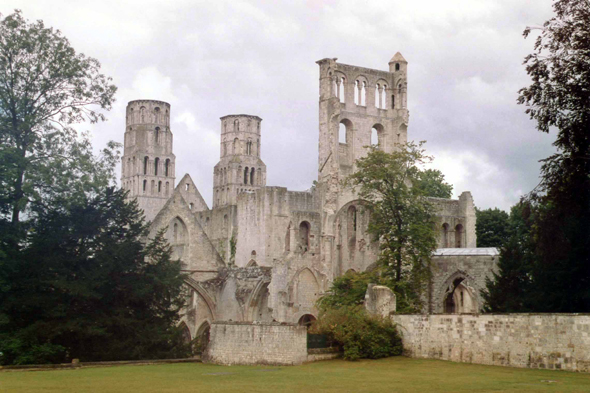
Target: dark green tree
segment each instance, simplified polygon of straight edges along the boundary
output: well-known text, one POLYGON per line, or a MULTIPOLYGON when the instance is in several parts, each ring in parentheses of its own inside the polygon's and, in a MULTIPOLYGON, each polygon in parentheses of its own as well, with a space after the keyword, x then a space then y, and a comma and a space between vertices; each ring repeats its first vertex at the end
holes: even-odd
MULTIPOLYGON (((555 16, 545 23, 535 43, 535 51, 525 59, 526 70, 532 80, 532 84, 520 90, 519 103, 527 106, 527 112, 536 123, 538 129, 544 133, 554 129, 557 135, 554 145, 557 149, 556 153, 542 161, 540 185, 529 196, 536 209, 533 236, 535 243, 535 262, 532 267, 533 287, 532 297, 535 311, 556 312, 590 312, 590 70, 590 0, 556 0, 554 6, 555 16)), ((532 32, 528 27, 524 32, 525 38, 532 32)))
POLYGON ((509 229, 510 236, 501 244, 498 271, 493 275, 493 279, 486 279, 486 289, 481 293, 485 303, 485 312, 525 312, 534 311, 531 295, 532 285, 532 268, 535 262, 535 247, 532 234, 535 207, 529 201, 525 200, 512 207, 510 216, 506 221, 506 225, 509 229))
POLYGON ((511 235, 509 214, 504 211, 497 208, 492 209, 491 208, 483 210, 476 209, 476 227, 477 243, 478 247, 502 247, 507 241, 511 235))
POLYGON ((417 312, 422 309, 424 296, 430 276, 430 262, 432 253, 436 247, 434 231, 434 208, 428 201, 423 188, 411 186, 420 182, 421 171, 419 167, 432 159, 426 155, 421 143, 409 142, 398 150, 391 153, 386 153, 372 146, 367 156, 356 161, 357 171, 346 179, 346 183, 357 189, 359 197, 367 202, 367 208, 371 215, 368 230, 379 243, 381 252, 378 261, 385 276, 392 281, 388 284, 396 294, 399 312, 417 312))
POLYGON ((44 209, 55 199, 60 199, 62 203, 95 186, 105 186, 112 177, 116 158, 113 143, 105 150, 102 159, 95 158, 87 135, 78 136, 72 125, 86 121, 95 122, 106 119, 100 110, 109 110, 114 100, 115 86, 111 84, 111 80, 100 73, 100 64, 97 60, 76 52, 58 30, 45 27, 42 21, 31 23, 24 19, 20 10, 0 20, 0 218, 10 223, 11 231, 16 231, 23 212, 30 207, 44 209))
POLYGON ((3 247, 0 256, 0 281, 3 287, 0 293, 0 361, 4 364, 18 364, 68 361, 73 358, 89 361, 175 357, 187 355, 190 349, 182 343, 181 333, 176 327, 185 298, 180 262, 171 260, 171 250, 161 232, 146 244, 145 239, 149 231, 136 202, 125 202, 125 191, 106 188, 97 195, 63 207, 55 207, 40 213, 34 221, 25 245, 19 249, 3 247))
POLYGON ((420 180, 413 186, 418 188, 422 194, 431 197, 444 198, 448 199, 452 197, 453 186, 445 182, 444 176, 440 170, 432 169, 427 169, 419 172, 418 179, 420 180))

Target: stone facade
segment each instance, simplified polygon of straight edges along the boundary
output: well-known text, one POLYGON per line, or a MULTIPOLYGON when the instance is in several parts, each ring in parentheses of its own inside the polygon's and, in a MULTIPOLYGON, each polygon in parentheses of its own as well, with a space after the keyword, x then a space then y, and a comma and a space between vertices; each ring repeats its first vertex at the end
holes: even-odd
POLYGON ((203 361, 211 363, 226 365, 299 365, 308 360, 307 345, 307 331, 306 327, 295 324, 263 323, 233 322, 214 322, 211 327, 210 343, 203 355, 203 361))
POLYGON ((460 362, 517 367, 569 370, 570 371, 590 372, 590 315, 572 314, 452 314, 448 315, 394 315, 391 319, 399 325, 403 340, 405 354, 412 357, 448 360, 460 362))
MULTIPOLYGON (((220 161, 214 168, 213 207, 208 207, 190 176, 186 173, 173 191, 175 157, 172 151, 172 134, 169 128, 170 106, 164 102, 143 100, 130 102, 128 106, 122 174, 123 187, 130 190, 130 197, 137 198, 151 223, 151 237, 161 228, 168 227, 167 238, 190 277, 187 281, 191 293, 184 323, 187 337, 208 336, 214 321, 282 322, 307 324, 317 316, 316 301, 335 278, 351 270, 358 272, 373 268, 379 253, 378 245, 368 236, 369 213, 353 190, 343 187, 341 180, 354 171, 356 160, 367 154, 366 146, 373 144, 390 153, 408 139, 409 112, 407 106, 407 62, 399 52, 390 60, 388 72, 342 64, 333 59, 319 60, 319 135, 318 180, 308 191, 296 191, 266 185, 266 166, 261 159, 262 119, 256 116, 241 114, 221 117, 220 161)), ((463 192, 458 200, 431 199, 438 208, 437 230, 441 247, 475 247, 475 211, 471 193, 463 192)), ((469 256, 458 256, 448 263, 439 262, 430 300, 440 309, 448 295, 446 288, 477 291, 492 264, 469 256), (454 281, 461 273, 464 285, 454 281), (451 286, 441 289, 452 275, 451 286)), ((480 305, 474 294, 473 308, 480 305)))

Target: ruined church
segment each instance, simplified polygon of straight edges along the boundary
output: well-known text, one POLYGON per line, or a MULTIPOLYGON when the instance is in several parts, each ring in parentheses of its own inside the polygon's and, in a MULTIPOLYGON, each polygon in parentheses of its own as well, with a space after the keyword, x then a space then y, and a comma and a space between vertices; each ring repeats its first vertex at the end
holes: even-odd
MULTIPOLYGON (((221 117, 220 160, 215 167, 212 206, 208 206, 190 176, 186 174, 176 183, 173 135, 170 126, 171 108, 168 103, 154 100, 134 100, 127 104, 121 181, 130 198, 135 198, 151 223, 151 236, 166 226, 168 240, 189 276, 185 284, 190 288, 190 298, 183 321, 187 338, 206 335, 212 321, 274 321, 307 324, 317 318, 316 299, 330 287, 333 279, 351 270, 358 272, 373 269, 378 255, 378 246, 367 233, 369 216, 355 192, 343 187, 340 181, 355 171, 355 161, 367 153, 366 146, 373 144, 387 153, 407 142, 409 119, 407 104, 408 84, 408 62, 399 52, 390 60, 388 72, 339 63, 333 58, 319 59, 319 146, 317 183, 308 191, 291 191, 284 187, 267 185, 267 168, 262 159, 263 121, 256 115, 238 114, 221 117)), ((476 248, 475 209, 471 193, 465 190, 457 199, 430 198, 437 208, 437 234, 439 247, 433 257, 434 276, 430 284, 427 313, 477 313, 482 306, 480 291, 497 265, 497 249, 476 248)))

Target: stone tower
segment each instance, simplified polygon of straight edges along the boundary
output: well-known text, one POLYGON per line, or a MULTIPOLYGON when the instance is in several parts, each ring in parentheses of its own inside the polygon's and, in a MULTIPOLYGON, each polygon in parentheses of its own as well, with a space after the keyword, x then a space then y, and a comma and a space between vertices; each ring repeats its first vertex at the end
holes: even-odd
POLYGON ((129 191, 129 197, 137 199, 140 208, 144 210, 146 220, 151 221, 165 204, 174 189, 175 173, 175 157, 173 153, 173 137, 170 127, 170 104, 161 101, 149 100, 135 100, 128 103, 126 113, 126 127, 124 141, 124 154, 122 158, 122 173, 121 178, 122 188, 129 191))
POLYGON ((228 115, 221 118, 221 135, 220 160, 214 168, 213 208, 237 204, 237 196, 240 192, 253 190, 266 186, 266 166, 260 158, 261 134, 261 123, 262 119, 257 116, 247 115, 228 115))
POLYGON ((351 173, 355 161, 368 153, 364 147, 372 144, 387 152, 391 152, 397 145, 407 142, 407 130, 409 115, 407 108, 407 62, 399 52, 389 61, 389 72, 336 63, 336 59, 324 59, 317 62, 320 67, 320 92, 319 113, 320 117, 319 152, 319 181, 336 171, 345 176, 351 173))
POLYGON ((385 71, 337 63, 336 58, 327 58, 317 61, 319 68, 319 135, 318 180, 322 194, 322 233, 321 238, 322 252, 327 260, 331 260, 336 248, 339 225, 336 217, 349 203, 359 199, 352 189, 343 188, 341 181, 355 171, 355 161, 369 153, 366 146, 373 145, 386 152, 391 152, 398 146, 407 142, 407 131, 409 116, 407 105, 407 62, 399 52, 389 62, 389 70, 385 71))

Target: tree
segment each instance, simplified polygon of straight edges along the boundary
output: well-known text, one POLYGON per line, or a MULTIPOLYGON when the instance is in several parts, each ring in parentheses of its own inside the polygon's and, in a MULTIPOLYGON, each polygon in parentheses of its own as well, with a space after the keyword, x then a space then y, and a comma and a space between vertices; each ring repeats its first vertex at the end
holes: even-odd
POLYGON ((424 296, 430 276, 430 261, 432 253, 436 247, 436 240, 434 234, 434 207, 428 202, 423 188, 411 186, 420 182, 421 174, 419 166, 431 160, 422 148, 423 142, 417 144, 410 142, 391 153, 387 153, 372 147, 367 156, 356 161, 357 171, 346 179, 346 183, 358 190, 358 195, 367 202, 367 207, 371 215, 368 230, 380 244, 381 253, 378 261, 384 273, 391 281, 390 286, 397 296, 398 310, 402 312, 419 312, 423 306, 424 296))
POLYGON ((532 268, 535 261, 534 240, 531 235, 534 223, 535 206, 526 200, 524 200, 512 207, 510 217, 506 219, 506 226, 510 235, 503 242, 501 246, 497 273, 493 273, 493 279, 486 278, 486 289, 481 292, 485 303, 484 310, 488 312, 526 312, 535 311, 531 296, 532 286, 532 268))
POLYGON ((491 209, 492 208, 483 210, 476 209, 476 228, 477 242, 479 247, 496 247, 498 248, 504 245, 510 237, 510 222, 508 213, 497 208, 491 209))
POLYGON ((125 191, 107 188, 97 195, 82 201, 69 204, 67 209, 53 208, 39 215, 34 221, 26 245, 20 249, 2 248, 0 278, 3 289, 0 293, 0 363, 5 364, 18 364, 68 361, 73 358, 89 361, 178 357, 187 355, 191 349, 182 343, 182 332, 177 327, 186 296, 183 289, 184 276, 181 272, 180 261, 171 261, 171 249, 165 240, 162 232, 146 244, 145 239, 149 231, 136 202, 125 202, 125 191))
POLYGON ((420 189, 422 194, 431 197, 443 198, 448 199, 452 197, 453 186, 445 182, 444 176, 440 170, 432 169, 427 169, 429 170, 420 171, 418 176, 419 180, 414 186, 420 189))
MULTIPOLYGON (((556 153, 542 161, 541 182, 529 196, 529 200, 536 205, 535 221, 532 235, 535 240, 535 260, 532 267, 533 289, 531 294, 535 311, 556 312, 590 312, 590 131, 590 24, 590 0, 557 0, 554 4, 555 16, 545 23, 539 36, 535 41, 534 52, 525 58, 526 70, 532 80, 532 84, 520 90, 519 103, 527 106, 527 111, 541 132, 558 131, 554 145, 557 149, 556 153)), ((532 31, 528 27, 523 33, 526 38, 532 31)))
POLYGON ((105 116, 99 109, 110 110, 116 89, 111 80, 100 73, 100 64, 97 60, 75 52, 65 37, 57 30, 45 27, 41 20, 30 24, 18 10, 0 21, 0 215, 10 223, 11 231, 15 230, 21 220, 21 213, 33 204, 33 208, 44 209, 55 199, 68 200, 75 194, 97 186, 105 186, 112 177, 114 168, 112 164, 118 158, 114 152, 116 145, 111 143, 101 159, 94 158, 87 134, 79 137, 71 125, 85 121, 94 122, 105 120, 105 116))

